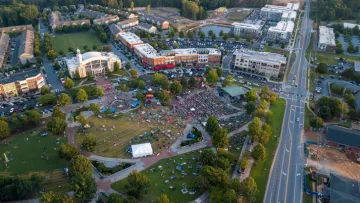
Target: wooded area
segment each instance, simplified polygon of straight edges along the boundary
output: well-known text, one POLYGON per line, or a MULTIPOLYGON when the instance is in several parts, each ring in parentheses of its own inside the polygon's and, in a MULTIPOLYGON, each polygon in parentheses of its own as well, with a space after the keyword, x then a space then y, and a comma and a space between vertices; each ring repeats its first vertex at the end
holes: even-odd
POLYGON ((360 1, 348 0, 319 0, 316 2, 312 3, 311 9, 311 13, 312 19, 316 19, 323 21, 345 20, 360 20, 360 1))

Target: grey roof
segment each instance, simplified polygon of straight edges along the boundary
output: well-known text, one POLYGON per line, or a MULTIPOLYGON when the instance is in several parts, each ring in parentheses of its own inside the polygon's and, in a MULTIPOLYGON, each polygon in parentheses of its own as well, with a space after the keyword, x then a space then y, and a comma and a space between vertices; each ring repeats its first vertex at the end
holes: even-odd
POLYGON ((330 186, 325 188, 324 189, 324 193, 323 193, 326 198, 329 198, 332 203, 356 203, 360 202, 360 182, 357 181, 346 177, 331 173, 330 176, 330 186))
POLYGON ((6 84, 10 83, 24 80, 28 78, 33 77, 39 74, 40 72, 37 70, 31 70, 31 71, 19 73, 16 73, 12 75, 10 75, 10 77, 5 78, 1 78, 0 80, 0 84, 6 84))
POLYGON ((340 144, 347 145, 353 147, 360 148, 360 131, 355 130, 338 126, 332 125, 328 125, 327 129, 326 138, 329 141, 335 142, 340 144))
POLYGON ((154 27, 154 26, 147 23, 139 23, 138 26, 140 26, 146 29, 150 29, 150 28, 154 27))
POLYGON ((228 87, 222 88, 222 90, 223 90, 229 94, 230 96, 234 97, 246 94, 247 91, 242 87, 236 86, 230 86, 228 87))
POLYGON ((360 72, 360 62, 355 61, 354 64, 354 68, 356 72, 360 72))

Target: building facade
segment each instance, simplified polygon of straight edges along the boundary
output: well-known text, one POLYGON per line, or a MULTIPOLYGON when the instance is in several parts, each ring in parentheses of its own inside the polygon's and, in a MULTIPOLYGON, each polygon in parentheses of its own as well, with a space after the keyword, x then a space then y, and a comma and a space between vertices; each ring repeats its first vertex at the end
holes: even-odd
POLYGON ((239 35, 245 37, 249 36, 254 38, 257 37, 261 36, 262 32, 262 30, 263 24, 259 23, 260 24, 256 24, 242 23, 234 22, 232 25, 232 30, 234 34, 235 35, 239 35))
POLYGON ((60 12, 56 11, 52 12, 51 13, 49 16, 49 24, 50 26, 53 30, 57 28, 55 27, 61 27, 65 25, 69 26, 74 25, 82 25, 86 24, 90 25, 90 20, 88 19, 79 20, 69 21, 63 21, 62 17, 60 12))
POLYGON ((318 49, 322 51, 333 52, 334 52, 336 48, 335 35, 333 29, 334 28, 329 28, 325 26, 319 26, 319 36, 318 45, 318 49))
POLYGON ((287 6, 266 5, 262 8, 261 9, 260 16, 263 20, 274 21, 276 22, 281 21, 282 17, 283 17, 283 13, 290 11, 295 11, 295 12, 299 10, 299 3, 288 3, 287 6))
POLYGON ((90 73, 95 76, 98 75, 105 75, 106 71, 111 71, 111 73, 114 69, 114 65, 117 61, 121 67, 121 61, 115 54, 111 52, 107 53, 103 52, 89 52, 82 54, 81 54, 79 49, 77 49, 77 53, 76 57, 65 59, 65 63, 67 64, 68 71, 70 75, 71 79, 72 77, 73 79, 78 71, 80 78, 85 78, 90 73))
POLYGON ((144 23, 139 23, 136 27, 139 29, 149 33, 156 33, 157 29, 156 27, 150 24, 144 23))
POLYGON ((280 73, 285 74, 286 64, 287 61, 285 56, 279 54, 266 52, 259 52, 245 49, 241 49, 237 50, 233 53, 233 58, 232 62, 235 69, 251 73, 261 73, 267 76, 273 76, 278 77, 280 73))
POLYGON ((104 24, 108 24, 112 22, 114 22, 120 20, 118 16, 116 15, 109 15, 99 18, 93 20, 94 25, 95 24, 100 24, 98 25, 104 24))
POLYGON ((41 87, 45 85, 45 80, 43 76, 39 71, 35 70, 27 72, 18 74, 11 75, 6 78, 1 79, 0 82, 0 94, 4 97, 12 97, 17 96, 21 94, 26 94, 31 92, 35 92, 39 91, 41 87))
POLYGON ((25 64, 29 61, 31 63, 35 62, 34 51, 34 46, 35 34, 34 32, 30 30, 27 30, 23 32, 21 38, 19 52, 19 59, 20 63, 24 65, 25 64))
POLYGON ((118 22, 118 26, 119 25, 121 29, 125 29, 128 28, 133 27, 139 24, 139 20, 136 18, 132 18, 122 21, 118 22))
POLYGON ((143 42, 135 33, 127 32, 122 32, 120 33, 119 34, 119 39, 121 43, 125 46, 131 51, 133 51, 135 45, 143 44, 143 42))
POLYGON ((162 30, 166 30, 169 29, 169 22, 161 18, 151 15, 143 14, 140 19, 142 20, 140 21, 144 21, 150 23, 154 25, 156 25, 156 27, 162 30))
POLYGON ((289 43, 292 37, 293 32, 294 30, 294 26, 295 26, 293 21, 279 21, 276 26, 270 27, 268 30, 267 36, 266 40, 270 42, 283 43, 289 43))
POLYGON ((109 25, 109 28, 112 35, 117 39, 119 39, 119 32, 120 34, 123 30, 116 24, 113 24, 109 25))

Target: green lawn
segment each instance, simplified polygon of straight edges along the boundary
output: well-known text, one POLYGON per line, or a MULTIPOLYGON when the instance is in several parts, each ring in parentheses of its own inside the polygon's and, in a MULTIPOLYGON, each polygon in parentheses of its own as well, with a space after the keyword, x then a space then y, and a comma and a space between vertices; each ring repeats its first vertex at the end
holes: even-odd
POLYGON ((310 119, 314 117, 313 113, 307 108, 307 105, 305 105, 305 109, 304 124, 304 129, 310 129, 310 119))
MULTIPOLYGON (((303 203, 312 203, 312 195, 307 194, 304 190, 303 195, 303 203)), ((312 190, 312 185, 311 174, 307 174, 306 177, 306 184, 309 190, 312 190)))
POLYGON ((56 36, 51 38, 51 42, 54 49, 58 54, 60 50, 61 51, 65 52, 63 53, 68 53, 68 48, 71 47, 75 50, 78 48, 83 51, 83 48, 86 44, 91 50, 93 45, 95 45, 98 47, 102 46, 103 44, 99 39, 94 32, 79 32, 81 33, 60 34, 56 34, 56 36))
POLYGON ((255 166, 253 166, 251 172, 250 176, 256 181, 259 191, 257 202, 263 202, 263 200, 266 188, 268 178, 270 170, 273 160, 278 144, 279 139, 281 135, 282 123, 285 110, 285 104, 286 104, 284 99, 278 99, 277 104, 270 106, 270 110, 273 112, 273 117, 269 123, 272 129, 272 135, 269 140, 269 142, 264 146, 267 150, 267 158, 264 162, 260 162, 255 166))
POLYGON ((244 11, 244 10, 240 12, 235 11, 229 14, 226 18, 228 21, 238 21, 236 22, 243 21, 252 11, 253 10, 249 11, 244 11))
MULTIPOLYGON (((154 202, 155 199, 162 194, 167 194, 171 202, 182 203, 189 202, 195 199, 202 194, 199 190, 194 195, 186 194, 182 194, 181 191, 184 182, 188 191, 196 187, 195 177, 192 173, 196 172, 196 167, 197 163, 196 159, 200 154, 197 152, 191 152, 186 154, 162 160, 142 172, 149 178, 151 182, 151 186, 148 188, 147 195, 143 198, 141 202, 154 202), (191 162, 191 164, 187 164, 183 166, 183 170, 189 174, 181 180, 178 178, 182 176, 181 172, 180 172, 175 169, 178 164, 174 163, 175 161, 178 163, 191 162), (177 190, 169 190, 169 186, 175 186, 177 190), (174 180, 170 180, 171 175, 172 176, 178 177, 174 180), (152 172, 151 173, 150 169, 155 167, 156 171, 152 172), (163 170, 159 170, 158 167, 160 164, 163 168, 163 170), (169 180, 168 184, 165 183, 165 180, 169 180), (172 170, 174 170, 174 174, 171 174, 172 170), (163 174, 164 178, 160 176, 163 174), (189 165, 192 168, 188 168, 189 165)), ((127 178, 119 181, 112 184, 111 187, 115 190, 123 193, 127 193, 124 187, 127 183, 127 178)))
POLYGON ((68 166, 67 161, 59 159, 57 154, 59 150, 54 150, 59 148, 61 143, 68 141, 64 137, 60 136, 49 135, 44 137, 40 136, 41 128, 14 135, 6 139, 0 140, 0 175, 9 176, 16 176, 14 175, 27 176, 36 173, 51 177, 49 179, 45 179, 43 185, 46 190, 55 190, 61 192, 65 192, 69 190, 68 179, 65 173, 59 170, 68 166), (7 169, 4 163, 5 159, 3 155, 5 153, 10 161, 7 169), (42 157, 44 152, 46 152, 46 156, 42 157), (57 138, 60 139, 57 145, 57 138), (45 157, 49 157, 47 161, 45 157), (45 145, 47 149, 44 150, 45 145))
POLYGON ((309 90, 308 88, 309 92, 315 93, 313 92, 315 92, 316 80, 315 82, 316 78, 316 73, 314 68, 308 68, 308 71, 310 71, 309 87, 309 90))
POLYGON ((123 69, 118 70, 120 71, 114 72, 114 74, 118 74, 122 76, 128 76, 128 73, 123 69))

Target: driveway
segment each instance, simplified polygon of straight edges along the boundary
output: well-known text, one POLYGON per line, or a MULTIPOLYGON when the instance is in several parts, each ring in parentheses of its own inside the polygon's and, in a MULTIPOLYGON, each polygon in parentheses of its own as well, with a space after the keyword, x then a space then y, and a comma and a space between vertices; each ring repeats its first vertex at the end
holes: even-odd
POLYGON ((321 80, 321 87, 322 89, 321 96, 330 96, 330 90, 328 85, 332 83, 343 87, 349 89, 353 92, 356 92, 360 90, 360 87, 347 81, 337 79, 335 78, 327 77, 321 80))

